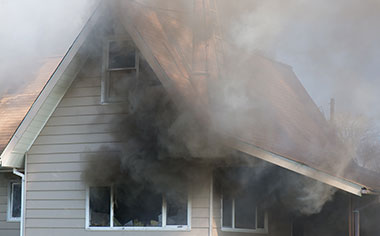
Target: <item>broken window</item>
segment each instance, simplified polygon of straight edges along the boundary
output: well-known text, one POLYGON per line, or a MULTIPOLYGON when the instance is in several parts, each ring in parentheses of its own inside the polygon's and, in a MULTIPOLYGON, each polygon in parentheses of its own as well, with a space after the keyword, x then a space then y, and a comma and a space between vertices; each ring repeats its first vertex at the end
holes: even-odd
POLYGON ((17 221, 20 220, 21 214, 21 193, 22 195, 21 187, 21 183, 17 182, 13 182, 11 183, 10 184, 9 199, 9 203, 8 220, 12 221, 15 220, 17 221))
POLYGON ((148 227, 157 228, 172 228, 185 229, 188 225, 188 202, 187 193, 178 192, 167 194, 160 194, 147 187, 140 186, 137 188, 131 188, 127 186, 119 185, 111 187, 89 187, 89 227, 103 227, 127 229, 143 229, 148 227))
POLYGON ((243 192, 245 193, 240 193, 233 197, 231 197, 225 194, 222 199, 222 228, 226 230, 248 230, 264 232, 266 229, 266 220, 265 211, 259 207, 255 200, 254 194, 250 191, 243 192))
POLYGON ((110 206, 111 208, 110 201, 111 191, 110 187, 90 187, 89 192, 89 198, 90 220, 90 224, 88 225, 95 227, 110 226, 110 206))
POLYGON ((127 101, 128 91, 129 90, 134 87, 138 73, 139 64, 138 53, 136 52, 136 48, 131 40, 111 40, 107 42, 105 47, 104 58, 104 76, 102 86, 102 102, 118 102, 127 101))

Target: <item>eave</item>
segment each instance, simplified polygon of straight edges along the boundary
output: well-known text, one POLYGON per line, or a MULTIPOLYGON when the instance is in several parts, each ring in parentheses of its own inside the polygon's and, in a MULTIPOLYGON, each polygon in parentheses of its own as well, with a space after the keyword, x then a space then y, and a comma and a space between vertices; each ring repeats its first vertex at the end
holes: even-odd
POLYGON ((356 195, 361 196, 363 192, 366 188, 363 186, 345 179, 337 177, 316 169, 304 164, 262 149, 250 143, 242 141, 232 137, 230 137, 225 140, 225 144, 230 147, 234 149, 258 158, 268 162, 292 171, 311 178, 321 182, 345 191, 356 195))
POLYGON ((82 47, 87 37, 95 26, 95 22, 101 17, 101 10, 102 4, 99 4, 93 14, 83 28, 61 61, 37 98, 20 124, 2 153, 0 157, 0 166, 3 167, 19 168, 23 167, 25 154, 30 148, 59 103, 75 78, 77 74, 87 58, 86 53, 85 54, 86 48, 82 47))

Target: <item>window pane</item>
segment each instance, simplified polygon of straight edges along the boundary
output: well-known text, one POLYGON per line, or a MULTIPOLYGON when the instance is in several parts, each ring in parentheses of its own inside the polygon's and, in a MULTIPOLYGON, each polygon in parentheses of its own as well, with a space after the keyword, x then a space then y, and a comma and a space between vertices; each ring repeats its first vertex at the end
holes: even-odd
POLYGON ((187 201, 188 201, 187 197, 187 193, 177 193, 169 196, 166 196, 167 210, 167 225, 187 225, 187 201))
POLYGON ((228 197, 223 197, 223 203, 222 207, 223 213, 223 227, 232 227, 232 199, 228 197))
POLYGON ((112 99, 124 98, 128 97, 128 90, 132 88, 133 88, 134 83, 136 83, 136 70, 125 70, 121 71, 110 71, 109 74, 109 80, 108 84, 109 88, 109 97, 112 99))
POLYGON ((249 194, 244 194, 235 198, 235 228, 254 229, 256 228, 256 206, 252 198, 249 194))
POLYGON ((262 208, 258 207, 257 210, 257 228, 263 229, 264 227, 265 229, 265 212, 262 208))
POLYGON ((114 226, 148 226, 157 227, 162 226, 162 196, 148 189, 143 189, 136 193, 136 188, 132 194, 127 188, 123 188, 122 186, 115 187, 115 195, 114 218, 114 226))
POLYGON ((12 217, 17 218, 21 216, 21 184, 19 183, 12 183, 12 217))
POLYGON ((129 41, 111 41, 109 44, 109 69, 124 68, 134 68, 135 66, 135 48, 133 44, 129 41))
POLYGON ((91 187, 90 190, 90 226, 110 226, 110 198, 111 192, 110 187, 91 187))

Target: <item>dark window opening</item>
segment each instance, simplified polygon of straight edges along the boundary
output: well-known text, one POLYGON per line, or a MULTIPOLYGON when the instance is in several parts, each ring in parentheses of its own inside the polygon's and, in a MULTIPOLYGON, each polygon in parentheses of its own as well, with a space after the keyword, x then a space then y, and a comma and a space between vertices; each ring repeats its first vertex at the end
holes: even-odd
POLYGON ((242 195, 235 198, 235 228, 251 229, 255 229, 256 227, 256 207, 251 196, 248 194, 242 194, 242 195))
POLYGON ((111 41, 109 44, 109 57, 108 68, 111 69, 118 69, 135 68, 136 66, 136 54, 134 46, 131 42, 132 41, 123 40, 125 41, 111 41))
POLYGON ((89 207, 90 211, 90 226, 99 227, 110 226, 110 195, 111 191, 110 187, 90 187, 89 195, 90 205, 89 207))
POLYGON ((226 197, 223 198, 223 203, 222 207, 223 211, 223 226, 226 227, 232 227, 232 216, 233 212, 232 211, 232 207, 233 203, 232 198, 226 197))
POLYGON ((21 214, 21 183, 11 183, 11 217, 14 218, 20 218, 21 214))
POLYGON ((101 226, 105 227, 122 227, 126 229, 129 227, 171 227, 181 228, 188 225, 188 199, 187 192, 179 191, 171 191, 170 194, 164 194, 158 193, 147 187, 141 186, 131 186, 118 185, 111 187, 90 187, 89 196, 90 227, 94 226, 97 227, 101 226), (109 215, 113 215, 112 221, 109 215))
POLYGON ((139 76, 139 59, 137 51, 135 46, 131 40, 113 40, 107 42, 106 49, 104 57, 105 70, 104 73, 104 81, 102 89, 102 101, 107 102, 120 102, 127 101, 128 95, 130 90, 134 88, 137 82, 136 80, 139 76))
POLYGON ((155 227, 162 226, 162 196, 147 189, 142 190, 139 194, 135 195, 131 194, 120 187, 115 189, 114 216, 114 226, 124 226, 128 227, 133 226, 150 226, 155 227))
POLYGON ((233 229, 237 229, 254 230, 259 229, 263 230, 266 226, 265 223, 266 215, 265 210, 258 206, 257 202, 253 193, 246 191, 248 192, 241 193, 233 197, 223 196, 222 203, 222 227, 227 228, 233 229))
POLYGON ((188 206, 187 205, 188 201, 187 197, 187 193, 182 192, 177 192, 176 194, 168 196, 166 196, 167 216, 167 225, 187 225, 188 206))

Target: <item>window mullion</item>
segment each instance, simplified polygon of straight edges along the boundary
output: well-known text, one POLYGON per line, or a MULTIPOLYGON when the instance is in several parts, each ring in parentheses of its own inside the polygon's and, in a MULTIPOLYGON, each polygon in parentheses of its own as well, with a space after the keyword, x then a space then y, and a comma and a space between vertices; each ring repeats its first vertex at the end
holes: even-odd
POLYGON ((113 228, 114 226, 114 187, 115 186, 111 185, 110 194, 111 195, 110 202, 110 227, 113 228))
POLYGON ((167 215, 167 204, 165 195, 163 195, 162 200, 162 227, 166 227, 167 215))
POLYGON ((233 197, 232 202, 232 227, 234 230, 235 226, 235 200, 233 197))
POLYGON ((254 228, 257 229, 258 227, 257 228, 258 222, 258 214, 257 205, 255 208, 255 224, 254 228))

